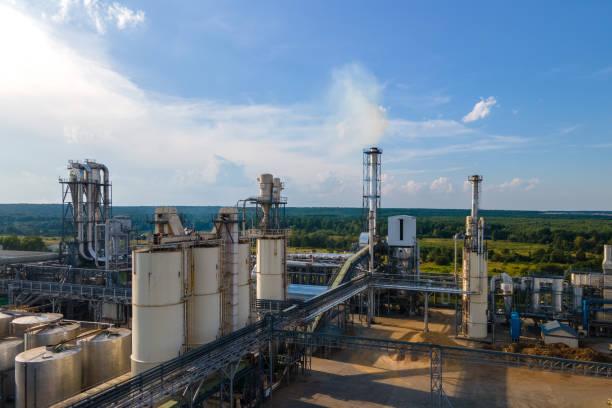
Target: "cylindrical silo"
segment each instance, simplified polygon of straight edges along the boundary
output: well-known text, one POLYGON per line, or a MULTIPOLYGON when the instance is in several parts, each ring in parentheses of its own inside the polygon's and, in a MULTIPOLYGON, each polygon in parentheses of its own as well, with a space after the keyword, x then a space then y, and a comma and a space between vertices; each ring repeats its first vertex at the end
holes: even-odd
POLYGON ((10 323, 15 317, 14 315, 6 313, 1 313, 0 311, 0 337, 4 338, 5 337, 9 336, 10 332, 10 323))
POLYGON ((210 247, 193 247, 193 254, 194 269, 193 296, 193 307, 189 308, 190 315, 189 317, 190 327, 189 329, 191 345, 199 345, 207 343, 216 339, 220 335, 221 325, 220 258, 220 251, 219 246, 214 246, 210 247))
POLYGON ((11 321, 11 334, 15 336, 22 336, 27 329, 36 326, 44 324, 54 323, 59 321, 63 318, 63 314, 51 313, 44 313, 40 314, 17 317, 11 321))
POLYGON ((184 341, 184 323, 183 278, 183 259, 182 252, 177 249, 152 251, 146 250, 133 251, 132 302, 132 374, 137 374, 179 355, 184 341))
POLYGON ((130 370, 130 358, 132 347, 132 333, 129 329, 121 328, 110 328, 78 341, 78 345, 83 349, 83 388, 88 388, 124 374, 130 370))
POLYGON ((250 305, 251 301, 250 296, 250 270, 249 266, 250 252, 250 244, 247 242, 243 242, 239 244, 238 255, 238 267, 239 271, 238 290, 239 296, 238 305, 239 309, 238 316, 238 328, 241 328, 245 326, 249 323, 250 311, 250 305))
POLYGON ((24 351, 23 338, 10 337, 0 341, 0 370, 2 383, 0 389, 2 402, 15 396, 15 376, 14 374, 15 358, 18 354, 24 351))
POLYGON ((276 237, 265 238, 257 238, 256 270, 257 278, 257 299, 285 300, 284 252, 284 239, 276 237))
POLYGON ((55 345, 75 338, 79 332, 80 324, 76 322, 59 322, 42 327, 29 330, 25 333, 25 348, 26 350, 49 345, 55 345))
POLYGON ((25 351, 16 356, 15 362, 16 401, 19 408, 35 408, 46 407, 52 404, 63 400, 81 391, 82 385, 82 349, 78 347, 65 347, 56 352, 50 347, 41 347, 25 351))

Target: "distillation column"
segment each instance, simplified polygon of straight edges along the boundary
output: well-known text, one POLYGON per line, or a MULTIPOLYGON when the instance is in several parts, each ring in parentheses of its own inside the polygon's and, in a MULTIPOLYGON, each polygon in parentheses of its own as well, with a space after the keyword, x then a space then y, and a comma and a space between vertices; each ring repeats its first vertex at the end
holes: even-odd
POLYGON ((472 175, 467 180, 472 183, 472 198, 471 215, 466 218, 466 227, 465 242, 463 252, 463 290, 473 292, 472 294, 463 296, 463 331, 466 336, 472 338, 485 338, 487 334, 487 257, 483 239, 484 231, 484 218, 478 218, 480 185, 483 179, 481 175, 472 175))

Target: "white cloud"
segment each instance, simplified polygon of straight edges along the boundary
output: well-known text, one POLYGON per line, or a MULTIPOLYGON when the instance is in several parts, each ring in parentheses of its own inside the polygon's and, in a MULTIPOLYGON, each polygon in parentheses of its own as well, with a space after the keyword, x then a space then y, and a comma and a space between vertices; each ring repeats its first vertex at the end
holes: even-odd
POLYGON ((444 177, 439 177, 431 183, 430 188, 431 191, 442 193, 450 193, 454 191, 453 185, 452 184, 448 178, 444 177))
MULTIPOLYGON (((236 185, 235 173, 254 179, 260 172, 272 172, 288 179, 293 201, 307 205, 322 204, 318 197, 326 197, 327 202, 346 202, 347 196, 354 197, 358 206, 361 189, 361 172, 354 160, 368 144, 380 141, 386 125, 386 116, 379 102, 381 87, 374 76, 355 63, 334 72, 330 92, 324 101, 316 100, 309 105, 279 106, 260 104, 232 104, 203 99, 185 99, 149 93, 113 69, 111 64, 100 52, 89 58, 57 37, 57 28, 36 20, 11 7, 0 5, 0 48, 9 64, 0 64, 0 133, 3 147, 0 151, 0 188, 10 184, 8 178, 15 176, 7 170, 20 167, 26 151, 31 161, 30 172, 47 175, 49 163, 64 165, 68 159, 94 158, 107 163, 114 181, 116 204, 153 203, 159 200, 159 191, 181 203, 226 203, 256 191, 256 185, 238 193, 224 190, 236 185), (328 103, 331 111, 320 107, 328 103), (202 187, 211 194, 204 197, 202 187)), ((40 186, 47 190, 45 197, 57 195, 57 184, 40 186)), ((37 200, 41 196, 35 189, 30 191, 30 201, 37 200)), ((4 195, 2 200, 11 201, 15 195, 4 195)), ((70 16, 72 4, 68 2, 66 15, 70 16)))
POLYGON ((145 19, 145 12, 141 10, 133 10, 117 2, 110 3, 103 0, 59 0, 57 7, 57 11, 51 17, 54 22, 60 23, 75 22, 78 24, 84 23, 94 28, 98 34, 105 34, 109 23, 115 25, 120 31, 130 27, 135 27, 144 23, 145 19))
POLYGON ((497 103, 496 99, 492 95, 485 100, 481 98, 481 100, 475 104, 471 112, 470 112, 462 118, 462 122, 467 123, 472 122, 484 118, 490 114, 491 107, 495 106, 497 103))
POLYGON ((503 183, 497 186, 497 190, 501 192, 522 190, 527 191, 533 190, 541 181, 537 178, 526 179, 520 178, 514 178, 511 180, 503 183))
POLYGON ((122 30, 128 27, 132 26, 136 26, 145 22, 145 15, 144 11, 140 10, 134 11, 115 2, 107 7, 107 11, 108 19, 115 22, 118 29, 122 30))
POLYGON ((401 186, 401 189, 406 192, 410 194, 413 194, 419 192, 425 187, 427 186, 427 182, 417 182, 413 180, 409 180, 408 182, 401 186))

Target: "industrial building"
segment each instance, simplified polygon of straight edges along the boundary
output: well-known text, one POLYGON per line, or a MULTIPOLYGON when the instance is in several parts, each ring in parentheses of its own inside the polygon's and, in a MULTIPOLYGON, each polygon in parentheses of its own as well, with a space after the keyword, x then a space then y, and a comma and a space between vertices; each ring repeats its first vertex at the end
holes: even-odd
POLYGON ((212 231, 198 231, 185 227, 175 207, 157 207, 152 217, 152 235, 146 244, 130 245, 131 223, 129 218, 112 216, 112 191, 108 167, 92 160, 68 162, 68 179, 61 179, 64 229, 60 254, 15 254, 0 260, 0 289, 6 292, 12 305, 0 313, 0 356, 2 403, 23 407, 55 407, 258 406, 297 376, 310 372, 312 356, 335 349, 395 352, 429 359, 431 405, 448 405, 442 374, 444 359, 612 378, 612 364, 589 361, 556 359, 516 353, 397 340, 350 336, 345 330, 356 317, 366 326, 395 309, 407 316, 422 315, 424 332, 429 331, 429 301, 454 309, 456 337, 477 345, 495 341, 496 328, 513 318, 513 337, 520 338, 521 318, 543 324, 542 336, 554 337, 567 328, 578 343, 578 329, 586 336, 612 336, 612 246, 606 246, 602 272, 573 272, 568 279, 558 276, 534 276, 514 278, 505 274, 488 277, 485 220, 479 215, 483 176, 468 176, 472 187, 471 214, 466 218, 465 231, 457 236, 463 243, 461 268, 451 275, 422 271, 416 217, 401 214, 388 217, 388 236, 381 236, 379 216, 383 150, 373 147, 363 150, 363 229, 356 252, 341 254, 287 253, 289 234, 285 220, 285 187, 280 178, 266 173, 258 176, 259 193, 218 211, 212 231))

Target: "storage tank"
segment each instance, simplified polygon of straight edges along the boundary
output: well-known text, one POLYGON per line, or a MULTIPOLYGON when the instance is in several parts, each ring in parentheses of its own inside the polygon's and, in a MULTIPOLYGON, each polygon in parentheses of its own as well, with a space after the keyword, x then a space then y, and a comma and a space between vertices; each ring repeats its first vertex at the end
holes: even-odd
POLYGON ((78 345, 83 349, 83 365, 82 369, 83 373, 83 388, 87 388, 101 383, 124 374, 130 370, 130 358, 132 347, 132 333, 129 329, 123 328, 110 328, 78 341, 78 345))
POLYGON ((275 237, 269 238, 257 238, 256 270, 257 282, 257 299, 285 300, 285 292, 284 253, 284 239, 275 237))
POLYGON ((39 328, 31 329, 25 333, 25 349, 27 350, 43 346, 54 345, 73 339, 77 336, 80 328, 80 324, 75 322, 58 322, 39 328))
POLYGON ((3 380, 0 388, 1 392, 2 401, 5 401, 15 395, 15 376, 13 371, 15 364, 15 357, 20 353, 24 351, 24 343, 23 338, 10 337, 0 341, 0 372, 6 373, 0 377, 3 380))
POLYGON ((197 247, 193 248, 193 257, 195 274, 193 288, 193 308, 189 309, 190 321, 190 343, 193 345, 202 345, 214 340, 220 335, 221 325, 220 258, 220 250, 218 245, 211 247, 197 247))
POLYGON ((28 328, 43 324, 54 323, 59 321, 63 318, 63 314, 51 313, 44 313, 40 314, 17 317, 11 321, 11 331, 12 335, 17 336, 22 336, 28 328))
POLYGON ((132 343, 131 368, 134 375, 147 370, 163 362, 178 356, 184 343, 183 260, 182 252, 176 249, 155 251, 146 249, 133 251, 132 302, 132 343))
POLYGON ((239 298, 238 328, 241 328, 249 324, 251 298, 250 293, 250 270, 249 266, 250 252, 250 245, 247 241, 239 244, 238 262, 239 274, 238 288, 239 298))
POLYGON ((10 332, 10 323, 15 317, 14 315, 6 313, 1 313, 0 311, 0 337, 4 338, 5 337, 9 336, 10 332))
POLYGON ((41 347, 24 351, 16 356, 15 363, 16 402, 18 408, 35 408, 46 407, 52 404, 63 400, 81 391, 82 377, 82 348, 75 346, 63 346, 57 352, 51 347, 41 347))

